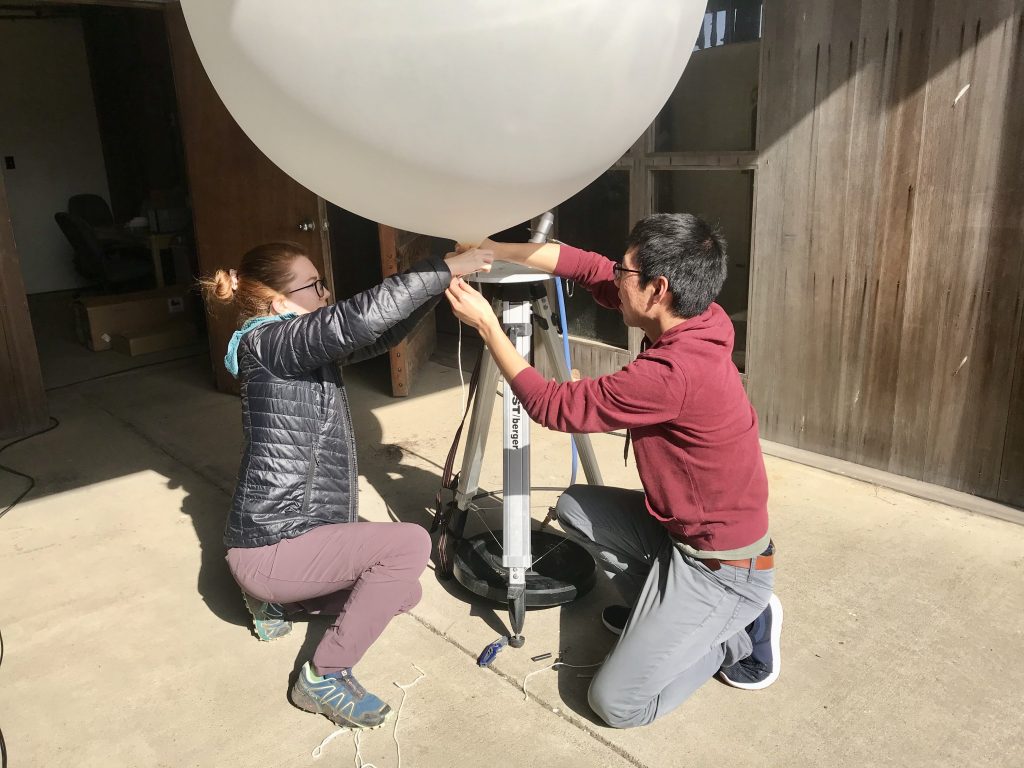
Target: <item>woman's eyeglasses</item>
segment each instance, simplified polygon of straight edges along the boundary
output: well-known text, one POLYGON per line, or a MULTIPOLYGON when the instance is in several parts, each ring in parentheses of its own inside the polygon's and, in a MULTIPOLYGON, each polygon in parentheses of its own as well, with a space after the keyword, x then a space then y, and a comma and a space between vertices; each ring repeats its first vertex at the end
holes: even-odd
POLYGON ((321 278, 319 278, 313 282, 299 288, 284 293, 287 295, 311 288, 315 288, 316 293, 319 298, 324 298, 326 291, 326 286, 324 282, 321 278))
POLYGON ((614 282, 620 282, 624 275, 625 274, 642 274, 641 270, 630 269, 625 267, 619 263, 614 263, 613 268, 614 282))

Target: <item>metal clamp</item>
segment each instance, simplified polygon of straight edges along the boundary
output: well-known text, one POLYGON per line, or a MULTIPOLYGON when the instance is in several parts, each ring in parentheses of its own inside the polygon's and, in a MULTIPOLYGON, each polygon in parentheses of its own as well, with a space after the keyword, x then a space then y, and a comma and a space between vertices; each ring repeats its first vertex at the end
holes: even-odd
POLYGON ((503 330, 513 342, 518 338, 524 338, 531 337, 533 333, 532 323, 513 323, 501 325, 503 330))

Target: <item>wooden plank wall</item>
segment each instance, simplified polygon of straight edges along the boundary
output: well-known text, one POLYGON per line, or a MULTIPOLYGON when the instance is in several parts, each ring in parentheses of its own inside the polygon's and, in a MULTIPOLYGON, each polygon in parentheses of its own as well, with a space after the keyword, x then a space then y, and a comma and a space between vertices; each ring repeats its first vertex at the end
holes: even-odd
MULTIPOLYGON (((570 335, 570 357, 573 369, 581 372, 584 378, 595 378, 619 371, 632 360, 629 350, 570 335)), ((534 363, 539 372, 546 378, 556 378, 554 365, 539 343, 535 343, 534 363)))
POLYGON ((1024 505, 1024 332, 1024 97, 1024 0, 793 0, 766 4, 761 81, 747 384, 766 438, 1017 505, 1024 505))
POLYGON ((46 427, 49 422, 49 412, 27 299, 12 227, 3 180, 0 175, 0 438, 15 438, 31 434, 46 427))
MULTIPOLYGON (((436 327, 434 313, 430 312, 401 342, 389 351, 393 396, 407 396, 412 392, 415 380, 419 371, 436 348, 436 327)), ((423 258, 431 253, 432 238, 426 236, 395 229, 385 225, 379 225, 382 274, 384 278, 404 271, 423 258)))

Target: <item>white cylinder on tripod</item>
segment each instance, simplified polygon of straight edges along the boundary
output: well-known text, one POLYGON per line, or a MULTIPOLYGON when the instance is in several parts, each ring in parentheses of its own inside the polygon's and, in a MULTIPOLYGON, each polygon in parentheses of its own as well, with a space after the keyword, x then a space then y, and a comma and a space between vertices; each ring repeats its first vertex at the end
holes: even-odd
MULTIPOLYGON (((505 380, 503 404, 504 436, 503 464, 504 482, 503 513, 503 566, 509 569, 509 585, 525 584, 525 571, 532 566, 530 499, 530 417, 505 380)), ((531 342, 532 308, 528 300, 502 303, 502 325, 508 330, 518 352, 525 358, 529 359, 531 342)))

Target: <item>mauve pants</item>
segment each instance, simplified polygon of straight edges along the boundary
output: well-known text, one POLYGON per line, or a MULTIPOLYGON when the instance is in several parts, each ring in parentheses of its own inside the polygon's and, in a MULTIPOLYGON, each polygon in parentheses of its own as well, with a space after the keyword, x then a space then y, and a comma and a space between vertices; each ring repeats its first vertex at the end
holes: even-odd
POLYGON ((415 524, 355 522, 320 526, 305 534, 264 547, 229 549, 226 558, 232 575, 244 591, 253 597, 318 614, 338 614, 336 621, 326 632, 313 657, 313 664, 319 674, 331 673, 356 664, 394 616, 415 607, 422 595, 419 579, 429 558, 431 542, 425 529, 415 524))

